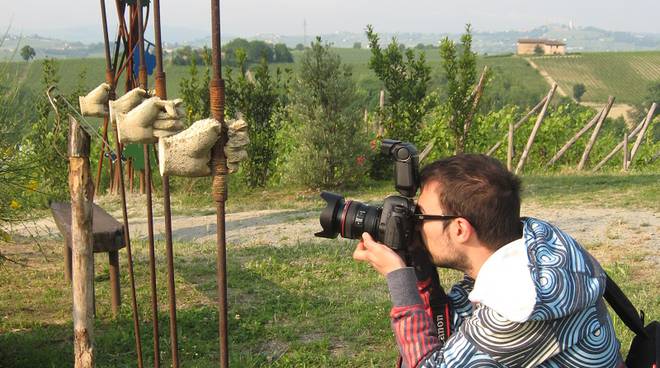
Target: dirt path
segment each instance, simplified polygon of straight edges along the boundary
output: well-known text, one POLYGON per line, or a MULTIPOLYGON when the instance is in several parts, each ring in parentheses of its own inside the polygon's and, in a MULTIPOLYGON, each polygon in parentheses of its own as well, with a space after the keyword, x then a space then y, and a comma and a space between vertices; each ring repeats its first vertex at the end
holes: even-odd
POLYGON ((545 79, 547 83, 551 86, 556 83, 557 87, 556 92, 560 95, 566 97, 568 97, 568 95, 550 75, 544 70, 538 67, 539 66, 535 63, 529 58, 525 58, 525 59, 532 68, 538 71, 541 76, 545 79))
MULTIPOLYGON (((581 208, 549 207, 531 204, 523 207, 522 214, 547 220, 559 226, 583 244, 603 250, 596 256, 600 259, 609 258, 615 259, 623 253, 634 251, 643 256, 648 256, 653 263, 660 261, 660 218, 659 214, 646 210, 634 210, 623 208, 581 208)), ((303 242, 315 241, 314 233, 321 230, 318 220, 318 211, 302 210, 261 210, 227 214, 226 220, 227 241, 230 246, 245 247, 253 245, 291 246, 303 242)), ((215 214, 199 216, 175 216, 172 220, 174 242, 202 243, 215 241, 215 214)), ((132 218, 129 223, 132 239, 146 240, 147 236, 147 218, 132 218)), ((42 237, 58 238, 59 234, 52 219, 48 218, 37 221, 34 227, 42 237)), ((164 224, 163 217, 156 217, 154 226, 157 240, 163 240, 164 224)), ((114 214, 117 218, 121 218, 119 214, 114 214)))

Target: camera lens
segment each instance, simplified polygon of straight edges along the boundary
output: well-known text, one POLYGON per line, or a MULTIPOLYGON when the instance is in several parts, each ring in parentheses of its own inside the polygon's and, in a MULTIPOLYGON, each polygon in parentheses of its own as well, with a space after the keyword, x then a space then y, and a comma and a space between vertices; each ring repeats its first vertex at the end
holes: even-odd
POLYGON ((340 195, 328 192, 322 192, 321 196, 327 203, 326 208, 321 212, 320 221, 323 231, 314 235, 319 237, 334 238, 339 235, 345 238, 356 239, 360 238, 363 232, 368 232, 374 239, 379 240, 378 228, 379 220, 382 209, 378 207, 370 206, 357 201, 346 200, 340 195))

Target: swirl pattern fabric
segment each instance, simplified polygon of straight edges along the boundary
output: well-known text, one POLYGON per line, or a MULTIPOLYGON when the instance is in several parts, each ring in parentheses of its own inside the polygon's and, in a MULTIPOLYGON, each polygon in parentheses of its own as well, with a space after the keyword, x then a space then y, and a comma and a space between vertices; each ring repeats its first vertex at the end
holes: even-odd
MULTIPOLYGON (((526 217, 523 221, 523 236, 528 258, 530 275, 534 283, 537 299, 534 309, 527 321, 515 322, 508 320, 496 311, 484 304, 471 305, 468 295, 475 281, 467 278, 455 285, 448 294, 452 303, 452 325, 454 333, 444 346, 437 346, 422 356, 410 355, 405 367, 433 368, 438 367, 542 367, 547 368, 572 367, 609 368, 619 366, 622 362, 612 322, 602 298, 605 286, 605 275, 598 262, 571 237, 547 222, 526 217)), ((409 306, 392 314, 393 324, 409 325, 403 320, 413 314, 416 321, 422 318, 421 306, 409 306)), ((415 341, 419 337, 410 336, 406 341, 415 341)), ((399 345, 400 351, 406 352, 406 346, 399 345)), ((423 336, 426 332, 412 328, 423 336)))

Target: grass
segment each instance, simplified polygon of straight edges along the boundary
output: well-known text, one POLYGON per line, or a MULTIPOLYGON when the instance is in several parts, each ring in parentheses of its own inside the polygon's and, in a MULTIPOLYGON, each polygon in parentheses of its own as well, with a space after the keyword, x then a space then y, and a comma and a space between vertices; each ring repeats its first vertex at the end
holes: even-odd
MULTIPOLYGON (((367 266, 352 260, 353 243, 345 240, 318 240, 310 242, 283 244, 277 247, 264 244, 227 244, 230 366, 235 367, 376 367, 391 366, 396 356, 395 345, 388 321, 389 302, 384 280, 367 266)), ((56 367, 72 365, 71 291, 63 276, 62 243, 57 241, 43 241, 40 252, 33 244, 3 244, 3 253, 21 264, 5 263, 0 270, 0 361, 7 367, 56 367)), ((216 243, 179 243, 175 245, 180 359, 185 367, 217 367, 218 354, 215 266, 216 243)), ((660 174, 641 175, 525 176, 524 202, 557 207, 606 206, 659 210, 660 196, 657 186, 660 174)), ((136 366, 126 254, 124 249, 121 253, 122 308, 116 320, 111 317, 107 258, 99 254, 95 260, 97 314, 95 329, 97 367, 136 366)), ((585 244, 637 306, 645 311, 649 319, 657 319, 660 303, 657 293, 660 282, 653 265, 656 256, 649 251, 632 254, 605 242, 585 244)), ((320 209, 323 205, 316 192, 283 188, 246 192, 234 185, 230 192, 229 211, 270 208, 320 209)), ((142 241, 133 241, 133 249, 142 341, 146 366, 152 365, 153 355, 147 245, 142 241)), ((164 243, 156 242, 161 354, 164 366, 170 364, 164 243)), ((343 191, 347 197, 377 203, 393 191, 390 182, 375 182, 361 190, 343 191)), ((210 204, 210 195, 174 196, 175 212, 194 213, 199 206, 210 204)), ((618 318, 613 317, 624 355, 633 336, 618 318)), ((442 270, 441 275, 443 285, 449 285, 460 277, 459 273, 442 270)), ((618 239, 620 231, 630 231, 622 224, 613 224, 607 239, 618 239)))
POLYGON ((557 57, 534 57, 533 61, 553 78, 566 93, 572 93, 573 86, 578 83, 583 83, 586 88, 586 92, 582 99, 587 101, 604 103, 611 94, 616 97, 618 103, 628 103, 633 104, 640 103, 647 94, 649 84, 660 79, 660 52, 654 51, 652 52, 609 52, 587 53, 557 57))
MULTIPOLYGON (((522 175, 523 189, 522 194, 523 204, 546 205, 559 208, 568 206, 575 207, 585 206, 594 207, 624 207, 660 211, 660 188, 657 184, 660 180, 660 173, 600 174, 573 174, 568 175, 564 174, 548 175, 522 175)), ((228 213, 256 210, 277 209, 292 209, 305 211, 320 210, 326 205, 319 195, 321 191, 287 186, 272 187, 265 189, 248 190, 230 176, 229 194, 226 209, 228 213)), ((215 214, 215 206, 211 199, 209 178, 199 180, 191 191, 172 189, 171 207, 173 215, 197 216, 215 214)), ((374 181, 360 188, 343 190, 339 189, 332 190, 346 197, 375 205, 381 203, 386 196, 396 194, 391 181, 374 181)), ((146 217, 146 211, 143 207, 144 197, 135 194, 128 196, 128 208, 136 210, 128 215, 146 217)), ((104 195, 99 198, 100 205, 107 210, 120 216, 120 202, 114 195, 104 195)), ((154 214, 162 217, 162 198, 160 194, 160 186, 157 182, 154 197, 154 214)), ((44 211, 44 216, 50 215, 44 211)))
POLYGON ((644 209, 655 211, 660 211, 660 174, 655 173, 630 175, 619 174, 579 175, 555 175, 551 176, 543 175, 523 176, 523 203, 528 201, 542 205, 550 205, 554 207, 599 207, 612 208, 616 207, 644 209))

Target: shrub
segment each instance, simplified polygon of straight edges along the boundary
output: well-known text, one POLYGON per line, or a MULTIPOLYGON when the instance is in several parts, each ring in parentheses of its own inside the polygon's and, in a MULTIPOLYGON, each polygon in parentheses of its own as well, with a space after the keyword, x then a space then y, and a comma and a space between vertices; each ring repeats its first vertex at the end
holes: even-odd
POLYGON ((271 77, 267 60, 264 57, 248 78, 247 61, 247 54, 238 52, 239 76, 235 79, 231 69, 228 70, 226 81, 227 91, 227 117, 241 113, 248 124, 250 142, 248 146, 248 158, 242 165, 243 178, 249 187, 253 188, 266 185, 273 172, 277 152, 275 138, 281 122, 274 116, 276 111, 282 109, 285 104, 286 83, 282 79, 279 70, 275 78, 271 77))
POLYGON ((319 188, 349 186, 363 181, 368 168, 368 151, 366 135, 361 124, 360 108, 354 105, 357 97, 355 84, 351 77, 350 67, 342 64, 338 55, 332 52, 328 44, 322 45, 319 37, 303 54, 300 63, 300 68, 292 88, 291 102, 288 109, 290 117, 281 137, 283 141, 283 148, 288 157, 282 168, 284 181, 302 184, 311 188, 319 188))

